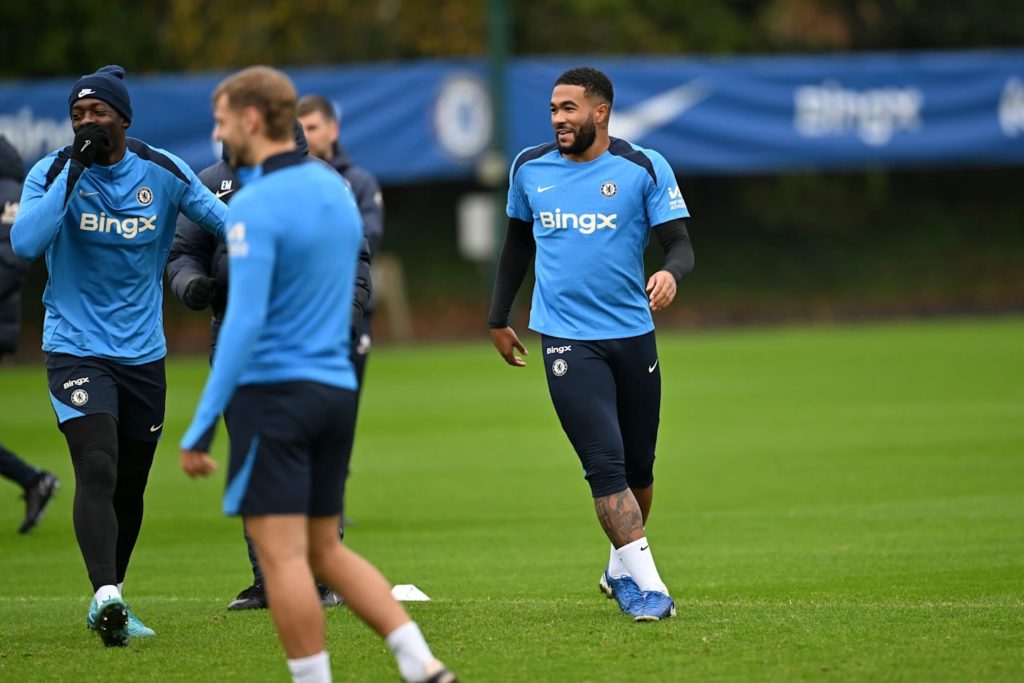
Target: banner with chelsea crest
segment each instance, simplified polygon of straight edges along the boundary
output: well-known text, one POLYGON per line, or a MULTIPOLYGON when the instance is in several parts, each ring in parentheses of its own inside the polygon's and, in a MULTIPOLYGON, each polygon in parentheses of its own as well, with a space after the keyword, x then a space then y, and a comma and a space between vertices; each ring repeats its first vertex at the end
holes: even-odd
MULTIPOLYGON (((1024 50, 979 51, 780 57, 708 57, 621 58, 576 56, 514 59, 509 62, 503 102, 491 101, 485 60, 428 60, 400 63, 288 70, 301 94, 316 92, 334 101, 341 118, 341 140, 355 160, 388 184, 503 177, 494 171, 523 148, 553 140, 548 106, 554 81, 565 68, 585 64, 603 69, 613 81, 615 92, 610 134, 661 152, 679 174, 729 174, 895 167, 925 167, 1024 164, 1024 50), (495 106, 503 107, 504 131, 495 130, 495 106), (497 134, 504 159, 487 154, 497 134)), ((220 152, 211 137, 210 93, 225 74, 145 75, 127 70, 134 117, 128 134, 179 155, 197 171, 214 161, 220 152)), ((29 164, 72 140, 66 99, 77 74, 63 79, 0 82, 0 128, 29 164)))

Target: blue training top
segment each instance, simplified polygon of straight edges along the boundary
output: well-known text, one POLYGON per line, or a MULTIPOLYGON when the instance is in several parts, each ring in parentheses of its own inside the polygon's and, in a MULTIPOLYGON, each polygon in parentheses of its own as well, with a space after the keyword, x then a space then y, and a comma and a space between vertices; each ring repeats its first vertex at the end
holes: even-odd
POLYGON ((349 329, 357 263, 363 239, 362 221, 354 197, 345 180, 332 169, 295 151, 272 156, 257 169, 239 169, 244 185, 231 202, 228 217, 228 303, 211 371, 193 421, 180 443, 182 448, 207 449, 212 428, 238 386, 303 380, 353 390, 358 386, 349 353, 349 329))
POLYGON ((43 298, 46 310, 42 348, 46 351, 101 358, 132 365, 152 362, 166 355, 162 316, 163 272, 180 212, 222 239, 227 207, 210 192, 183 161, 169 153, 129 137, 124 159, 110 166, 95 164, 88 168, 70 159, 70 147, 49 154, 34 165, 24 184, 18 216, 11 232, 12 247, 18 256, 33 260, 45 252, 49 276, 43 298))
POLYGON ((643 255, 651 228, 689 215, 672 170, 661 154, 613 137, 608 151, 590 162, 575 162, 562 157, 555 142, 525 149, 515 159, 510 174, 507 216, 532 224, 536 245, 535 280, 529 327, 535 331, 552 336, 579 340, 598 340, 638 336, 654 329, 645 286, 643 255))

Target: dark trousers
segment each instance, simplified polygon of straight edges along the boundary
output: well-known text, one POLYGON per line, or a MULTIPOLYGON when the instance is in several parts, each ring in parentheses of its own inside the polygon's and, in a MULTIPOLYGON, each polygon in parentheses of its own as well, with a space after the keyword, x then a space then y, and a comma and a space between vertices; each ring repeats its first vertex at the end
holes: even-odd
POLYGON ((37 478, 41 475, 41 471, 30 465, 2 445, 0 445, 0 475, 18 484, 23 488, 27 488, 33 484, 37 478))

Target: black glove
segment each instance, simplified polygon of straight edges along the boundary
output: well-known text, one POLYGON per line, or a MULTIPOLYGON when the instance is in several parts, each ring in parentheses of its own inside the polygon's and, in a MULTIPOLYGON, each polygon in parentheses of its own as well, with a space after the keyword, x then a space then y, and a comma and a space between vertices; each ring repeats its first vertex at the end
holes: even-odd
POLYGON ((216 290, 216 283, 214 278, 203 276, 195 276, 188 283, 184 292, 183 301, 187 307, 193 310, 200 310, 204 309, 210 305, 214 298, 216 290))
POLYGON ((111 149, 111 141, 108 133, 103 127, 95 123, 90 123, 82 126, 76 134, 72 147, 71 158, 88 168, 96 161, 98 156, 102 158, 108 156, 111 149))
POLYGON ((362 326, 363 310, 357 303, 353 303, 351 309, 350 334, 350 341, 351 347, 353 350, 358 343, 359 333, 362 326))

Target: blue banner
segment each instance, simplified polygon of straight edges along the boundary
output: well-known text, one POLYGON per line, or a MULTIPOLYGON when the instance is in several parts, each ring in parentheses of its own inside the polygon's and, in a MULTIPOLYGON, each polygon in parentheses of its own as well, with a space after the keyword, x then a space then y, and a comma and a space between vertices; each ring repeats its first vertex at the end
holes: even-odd
MULTIPOLYGON (((610 133, 661 152, 680 174, 777 172, 799 170, 1024 163, 1024 50, 905 53, 804 57, 709 58, 633 58, 583 57, 511 60, 505 99, 505 162, 524 147, 552 140, 548 105, 554 80, 564 68, 586 62, 607 71, 616 88, 610 133)), ((494 131, 484 60, 432 60, 404 63, 288 70, 301 93, 318 92, 335 102, 342 115, 342 141, 355 159, 386 183, 473 179, 481 172, 494 131)), ((143 76, 129 73, 128 80, 135 115, 129 134, 176 153, 198 170, 215 161, 217 152, 211 136, 210 92, 225 74, 143 76)), ((30 163, 72 140, 66 99, 75 78, 0 83, 0 128, 30 163)))

